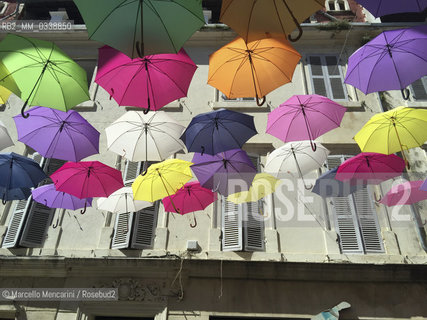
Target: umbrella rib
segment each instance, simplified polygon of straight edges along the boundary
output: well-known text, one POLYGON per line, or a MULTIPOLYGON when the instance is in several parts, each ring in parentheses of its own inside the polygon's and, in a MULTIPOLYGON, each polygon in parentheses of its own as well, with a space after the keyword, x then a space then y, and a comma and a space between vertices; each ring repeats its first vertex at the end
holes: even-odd
POLYGON ((419 145, 423 144, 424 141, 423 141, 420 143, 412 133, 412 132, 407 129, 399 119, 396 119, 396 121, 400 126, 401 127, 406 130, 409 134, 414 140, 419 145))
MULTIPOLYGON (((155 7, 151 0, 146 0, 150 3, 151 7, 149 5, 150 8, 158 18, 166 33, 170 41, 173 46, 175 51, 178 52, 178 50, 170 34, 168 29, 167 29, 165 24, 159 13, 155 7)), ((177 4, 178 3, 174 2, 175 3, 177 4)))
POLYGON ((91 38, 106 21, 112 14, 114 11, 123 6, 123 4, 128 0, 124 0, 120 3, 114 8, 103 18, 95 29, 89 36, 91 38))
MULTIPOLYGON (((252 16, 253 11, 256 3, 258 1, 253 1, 252 4, 250 11, 249 18, 247 24, 246 31, 245 42, 247 42, 249 34, 249 27, 251 22, 252 16)), ((274 0, 273 1, 274 3, 274 0)))
POLYGON ((138 69, 133 75, 131 79, 129 81, 125 89, 121 99, 120 100, 119 105, 122 105, 124 97, 126 96, 127 92, 135 78, 136 78, 144 67, 143 64, 141 64, 138 69))

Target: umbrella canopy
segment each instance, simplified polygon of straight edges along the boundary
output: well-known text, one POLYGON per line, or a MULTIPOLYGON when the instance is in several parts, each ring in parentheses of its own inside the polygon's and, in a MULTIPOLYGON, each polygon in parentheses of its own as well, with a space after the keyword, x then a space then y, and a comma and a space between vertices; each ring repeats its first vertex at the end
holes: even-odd
POLYGON ((212 155, 228 150, 241 148, 246 141, 257 133, 255 128, 253 116, 224 109, 200 114, 194 117, 181 137, 185 144, 189 152, 193 152, 206 153, 212 155))
POLYGON ((85 101, 90 100, 86 73, 84 69, 82 68, 53 43, 45 41, 21 36, 13 34, 8 34, 0 43, 0 58, 10 73, 1 78, 0 84, 21 97, 25 102, 21 112, 24 115, 23 111, 27 105, 38 105, 65 111, 69 110, 78 104, 85 101), (1 81, 12 76, 21 92, 15 92, 14 89, 1 81))
POLYGON ((162 162, 151 165, 144 176, 140 175, 137 177, 132 185, 133 195, 134 193, 134 199, 152 202, 159 200, 167 196, 171 196, 193 177, 190 168, 193 163, 178 159, 169 159, 162 162))
POLYGON ((88 161, 84 162, 67 162, 50 176, 55 185, 56 190, 68 193, 77 197, 80 199, 94 197, 108 197, 110 194, 124 186, 121 172, 102 163, 97 161, 88 161))
POLYGON ((259 173, 255 175, 252 184, 248 191, 245 191, 232 194, 227 197, 227 201, 230 201, 234 203, 239 204, 249 202, 255 202, 271 194, 275 191, 276 187, 281 184, 281 180, 277 179, 271 175, 266 173, 259 173))
POLYGON ((392 14, 398 13, 413 12, 420 12, 427 8, 427 0, 405 0, 405 3, 398 0, 357 0, 357 2, 367 9, 370 13, 376 17, 392 14))
POLYGON ((166 212, 175 212, 172 202, 172 200, 181 215, 196 211, 203 210, 212 203, 217 200, 217 195, 210 190, 202 187, 199 182, 195 181, 187 183, 173 195, 169 198, 168 196, 162 200, 166 212))
POLYGON ((59 208, 72 210, 76 210, 88 206, 92 206, 92 198, 86 198, 80 199, 74 196, 67 193, 56 190, 54 184, 49 184, 37 188, 32 190, 33 200, 42 204, 50 208, 59 208))
POLYGON ((144 108, 148 110, 157 110, 169 103, 179 98, 186 96, 192 78, 197 68, 195 64, 182 48, 178 54, 161 54, 144 56, 143 58, 136 58, 132 59, 119 51, 107 46, 105 46, 99 49, 99 56, 98 69, 95 81, 108 92, 117 102, 120 106, 134 106, 144 108))
POLYGON ((193 160, 194 164, 191 168, 194 173, 203 187, 216 191, 222 195, 226 196, 237 191, 234 187, 238 187, 242 191, 248 191, 256 174, 256 169, 245 151, 239 149, 235 149, 212 155, 195 153, 193 160))
POLYGON ((26 187, 20 188, 8 189, 4 187, 0 187, 0 199, 1 197, 3 204, 6 201, 20 200, 27 199, 31 194, 31 189, 26 187))
POLYGON ((100 133, 86 120, 77 112, 73 110, 66 112, 37 106, 30 109, 27 113, 32 116, 31 121, 26 121, 22 115, 15 116, 14 119, 18 133, 18 140, 24 143, 34 149, 44 157, 59 159, 70 161, 77 161, 99 152, 99 141, 100 133))
POLYGON ((410 164, 406 161, 405 155, 403 151, 412 148, 422 145, 427 139, 427 130, 425 130, 427 123, 427 110, 402 107, 398 107, 388 111, 377 114, 372 117, 354 137, 362 152, 373 152, 389 154, 401 151, 407 166, 410 164))
POLYGON ((21 92, 13 77, 14 76, 9 76, 10 74, 9 70, 8 70, 4 64, 0 60, 0 97, 2 101, 3 99, 2 103, 5 104, 12 92, 19 96, 21 95, 21 92))
POLYGON ((97 209, 117 213, 137 212, 145 208, 149 207, 153 205, 151 202, 134 200, 133 196, 133 192, 131 187, 124 187, 112 193, 108 198, 102 197, 97 200, 97 209))
POLYGON ((298 40, 302 34, 302 30, 299 23, 305 20, 317 11, 322 9, 325 5, 324 1, 318 0, 266 0, 262 1, 254 0, 223 0, 221 9, 220 20, 228 25, 248 42, 259 39, 264 38, 267 33, 277 37, 289 35, 294 29, 298 28, 300 33, 295 39, 289 38, 294 41, 298 40))
POLYGON ((362 183, 351 185, 350 183, 337 180, 336 175, 338 167, 335 168, 330 170, 321 175, 316 181, 314 186, 311 191, 325 198, 328 197, 345 197, 355 192, 360 189, 366 186, 362 183))
POLYGON ((427 199, 427 191, 421 190, 420 191, 420 187, 424 181, 420 180, 421 181, 409 181, 393 186, 387 193, 387 194, 379 201, 387 206, 403 205, 412 204, 417 202, 422 201, 427 199))
POLYGON ((256 97, 258 105, 263 105, 258 100, 275 89, 287 83, 291 82, 295 68, 302 56, 285 40, 268 38, 247 43, 241 38, 237 38, 210 55, 209 62, 208 84, 218 89, 229 98, 248 97, 256 97))
POLYGON ((0 151, 4 149, 14 145, 14 144, 10 136, 6 127, 2 121, 0 121, 0 151))
POLYGON ((422 184, 420 187, 420 190, 427 191, 427 178, 422 184))
POLYGON ((350 84, 359 89, 366 94, 373 92, 404 89, 413 82, 427 74, 427 25, 424 25, 411 28, 385 31, 359 49, 351 55, 348 61, 347 73, 344 82, 350 84))
MULTIPOLYGON (((312 141, 323 134, 339 126, 346 111, 346 108, 331 100, 323 96, 312 94, 314 95, 295 95, 283 103, 269 114, 266 132, 280 139, 285 142, 293 141, 308 140, 312 141)), ((315 150, 315 145, 313 144, 313 150, 315 150)))
POLYGON ((180 139, 184 127, 163 111, 145 113, 136 111, 128 111, 122 116, 106 128, 107 144, 109 150, 121 155, 134 162, 141 161, 160 161, 184 148, 184 145, 180 139))
POLYGON ((393 154, 387 155, 370 152, 361 153, 343 162, 338 168, 336 179, 343 181, 348 181, 352 184, 378 184, 387 180, 401 175, 405 167, 405 163, 403 159, 393 154))
POLYGON ((111 46, 132 58, 151 54, 166 53, 176 53, 191 36, 196 31, 205 24, 201 1, 197 0, 110 0, 74 0, 85 22, 90 38, 111 46))
POLYGON ((10 90, 4 87, 0 86, 0 104, 6 104, 9 98, 12 93, 10 90))

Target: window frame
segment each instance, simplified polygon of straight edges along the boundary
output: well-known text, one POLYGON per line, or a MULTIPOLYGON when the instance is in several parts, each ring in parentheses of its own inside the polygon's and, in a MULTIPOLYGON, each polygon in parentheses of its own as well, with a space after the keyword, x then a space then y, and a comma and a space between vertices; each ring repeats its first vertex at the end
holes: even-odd
POLYGON ((334 12, 339 12, 348 11, 352 10, 350 8, 347 0, 326 0, 325 3, 325 7, 327 11, 334 12), (333 2, 334 4, 335 9, 332 10, 330 7, 330 3, 333 2), (340 5, 340 3, 344 4, 344 10, 340 9, 339 3, 340 5))

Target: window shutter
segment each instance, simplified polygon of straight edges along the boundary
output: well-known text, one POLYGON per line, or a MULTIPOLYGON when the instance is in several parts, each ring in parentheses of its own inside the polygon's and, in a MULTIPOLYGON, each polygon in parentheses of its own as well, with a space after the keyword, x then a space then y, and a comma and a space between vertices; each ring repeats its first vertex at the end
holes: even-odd
POLYGON ((422 77, 424 78, 419 79, 412 83, 411 87, 414 97, 415 100, 427 100, 427 77, 422 77))
POLYGON ((116 213, 116 219, 115 223, 114 232, 111 248, 114 249, 124 249, 129 247, 130 235, 131 234, 132 222, 134 214, 132 213, 116 213))
POLYGON ((126 163, 124 173, 124 186, 127 187, 131 186, 134 181, 140 173, 141 171, 141 162, 134 162, 127 160, 126 159, 126 163))
POLYGON ((246 213, 244 221, 245 228, 244 229, 244 246, 246 251, 265 251, 264 221, 262 214, 263 214, 263 204, 262 200, 255 202, 249 202, 244 204, 246 213))
POLYGON ((47 231, 51 222, 55 209, 47 207, 37 202, 33 201, 32 200, 30 209, 20 242, 19 243, 21 246, 37 248, 43 247, 43 244, 47 234, 47 231))
POLYGON ((152 248, 154 243, 155 230, 156 228, 159 204, 157 201, 153 206, 145 208, 135 213, 135 220, 131 244, 131 248, 142 249, 148 248, 152 248))
POLYGON ((332 96, 332 99, 345 100, 347 99, 347 94, 345 86, 343 77, 341 73, 341 68, 338 64, 339 62, 337 56, 324 56, 325 59, 328 77, 328 84, 329 84, 332 96))
MULTIPOLYGON (((65 164, 68 161, 57 159, 51 158, 47 158, 45 163, 44 166, 44 170, 47 176, 51 177, 49 176, 51 175, 65 164)), ((44 185, 48 184, 53 183, 51 179, 49 178, 42 182, 40 185, 44 185)))
POLYGON ((320 56, 309 56, 308 58, 309 64, 310 78, 312 82, 312 87, 313 93, 318 94, 324 96, 328 96, 328 95, 325 82, 325 77, 323 71, 322 63, 321 58, 320 56))
POLYGON ((221 200, 222 208, 222 251, 240 251, 243 249, 242 236, 242 206, 233 203, 226 200, 226 199, 223 195, 221 200))
POLYGON ((372 204, 373 200, 371 199, 370 194, 371 191, 368 185, 368 187, 358 190, 353 194, 358 220, 360 227, 364 248, 366 253, 380 253, 384 252, 383 243, 379 225, 377 215, 375 210, 372 204))

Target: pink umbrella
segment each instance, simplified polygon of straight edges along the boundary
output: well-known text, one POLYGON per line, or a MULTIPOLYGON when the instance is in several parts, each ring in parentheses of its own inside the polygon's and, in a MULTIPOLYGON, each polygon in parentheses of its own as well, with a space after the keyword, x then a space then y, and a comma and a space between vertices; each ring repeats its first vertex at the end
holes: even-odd
MULTIPOLYGON (((175 212, 175 209, 171 202, 171 198, 176 207, 181 215, 191 212, 203 210, 212 203, 217 200, 217 194, 208 189, 202 187, 198 181, 197 181, 187 183, 171 197, 165 197, 162 201, 166 211, 171 212, 175 212)), ((194 227, 198 224, 195 218, 195 224, 190 227, 194 227)))
POLYGON ((412 204, 427 199, 427 192, 419 189, 423 182, 422 180, 418 181, 409 181, 393 186, 387 193, 380 202, 388 206, 403 205, 412 204))
POLYGON ((346 108, 331 100, 323 96, 312 94, 314 95, 295 95, 283 103, 269 114, 266 132, 280 139, 285 142, 305 140, 310 140, 313 151, 315 151, 316 147, 313 140, 325 133, 339 126, 346 110, 346 108))
POLYGON ((338 168, 336 176, 336 179, 342 181, 348 181, 352 184, 378 184, 387 180, 401 175, 405 166, 404 160, 393 154, 387 155, 376 153, 361 153, 342 163, 338 168))
POLYGON ((105 46, 99 49, 99 58, 97 75, 95 81, 108 92, 120 105, 147 108, 146 113, 150 110, 157 110, 169 103, 179 98, 186 96, 192 78, 197 67, 182 48, 177 54, 165 54, 149 55, 139 58, 132 59, 121 52, 107 46, 105 46))

